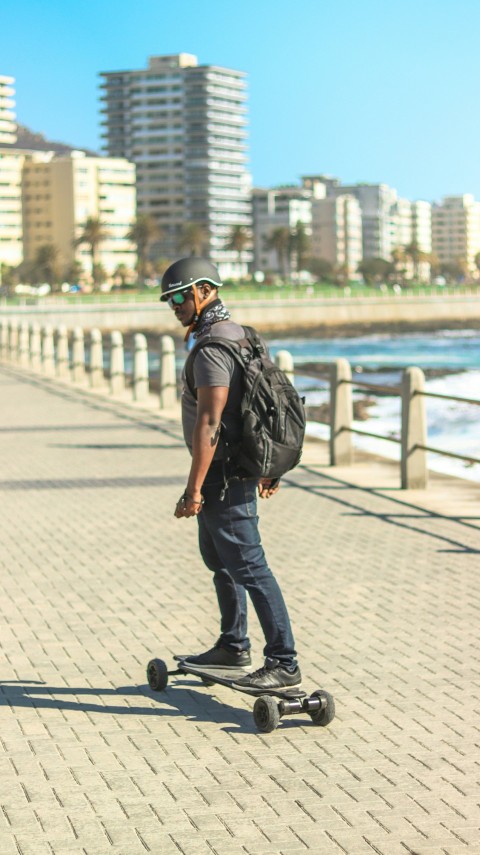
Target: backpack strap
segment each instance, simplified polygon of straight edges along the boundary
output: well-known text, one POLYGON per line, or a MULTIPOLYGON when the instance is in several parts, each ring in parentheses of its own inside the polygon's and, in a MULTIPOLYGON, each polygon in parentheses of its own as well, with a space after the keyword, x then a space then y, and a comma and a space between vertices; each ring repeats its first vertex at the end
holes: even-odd
MULTIPOLYGON (((244 339, 232 340, 219 337, 205 339, 198 342, 187 358, 185 365, 185 379, 188 389, 196 400, 197 396, 194 379, 194 361, 199 352, 206 347, 213 346, 219 346, 230 353, 244 371, 247 367, 241 353, 242 347, 248 347, 253 350, 255 346, 249 337, 249 332, 256 333, 251 327, 244 327, 246 335, 244 339)), ((261 344, 260 340, 258 339, 259 344, 261 344)))

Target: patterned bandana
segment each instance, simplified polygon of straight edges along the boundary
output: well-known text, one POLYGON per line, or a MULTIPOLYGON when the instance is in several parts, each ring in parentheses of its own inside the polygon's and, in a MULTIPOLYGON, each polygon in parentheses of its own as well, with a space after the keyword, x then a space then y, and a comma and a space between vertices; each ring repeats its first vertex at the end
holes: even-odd
POLYGON ((196 323, 195 328, 192 334, 195 339, 202 335, 214 324, 218 322, 230 319, 230 313, 221 300, 217 298, 204 309, 200 314, 196 323))

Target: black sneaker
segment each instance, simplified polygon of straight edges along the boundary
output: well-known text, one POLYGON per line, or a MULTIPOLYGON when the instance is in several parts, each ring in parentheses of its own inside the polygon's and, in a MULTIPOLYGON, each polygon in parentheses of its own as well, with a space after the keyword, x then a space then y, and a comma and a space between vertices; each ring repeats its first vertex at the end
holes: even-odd
POLYGON ((251 656, 249 650, 242 651, 237 653, 220 645, 217 643, 213 648, 201 654, 187 657, 184 661, 189 665, 208 668, 234 668, 238 669, 251 666, 251 656))
POLYGON ((267 659, 265 665, 259 669, 235 681, 232 685, 246 691, 257 695, 263 691, 267 693, 272 690, 279 691, 293 687, 301 686, 301 673, 298 665, 294 670, 290 670, 276 660, 267 659))

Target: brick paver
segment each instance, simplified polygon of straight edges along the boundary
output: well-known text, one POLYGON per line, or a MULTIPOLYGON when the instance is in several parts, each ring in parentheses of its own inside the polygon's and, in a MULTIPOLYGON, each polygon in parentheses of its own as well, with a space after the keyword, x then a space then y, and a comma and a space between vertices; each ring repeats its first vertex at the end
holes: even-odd
MULTIPOLYGON (((295 855, 311 852, 380 855, 480 853, 479 677, 480 527, 478 503, 460 518, 428 511, 415 494, 355 485, 355 470, 329 470, 321 444, 308 446, 304 465, 288 476, 277 498, 261 505, 263 540, 272 566, 281 582, 291 611, 306 689, 325 688, 334 693, 338 716, 328 728, 315 728, 307 717, 285 718, 274 734, 260 735, 253 726, 251 699, 219 687, 206 688, 192 678, 174 679, 164 693, 154 694, 146 685, 145 664, 153 654, 170 661, 173 653, 205 648, 216 637, 217 615, 211 580, 197 554, 195 522, 173 519, 174 503, 184 487, 188 461, 177 421, 99 397, 4 366, 0 370, 1 645, 3 656, 0 686, 0 855, 142 855, 146 852, 191 855, 295 855)), ((257 662, 261 663, 261 635, 252 610, 250 633, 257 662)))

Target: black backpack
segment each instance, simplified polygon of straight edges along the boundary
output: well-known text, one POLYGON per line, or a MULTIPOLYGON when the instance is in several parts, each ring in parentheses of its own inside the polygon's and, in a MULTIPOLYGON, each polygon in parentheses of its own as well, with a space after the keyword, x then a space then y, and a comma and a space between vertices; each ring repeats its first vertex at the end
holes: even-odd
POLYGON ((222 437, 226 450, 227 459, 234 469, 252 477, 277 479, 297 465, 300 461, 305 431, 304 399, 300 397, 284 372, 273 363, 256 331, 252 327, 244 326, 245 339, 234 341, 218 337, 200 340, 188 357, 185 366, 185 378, 189 389, 196 398, 193 370, 193 362, 200 349, 213 345, 227 349, 243 370, 243 386, 241 402, 243 425, 241 440, 234 444, 230 442, 222 425, 222 437))

